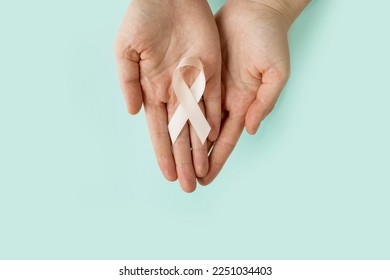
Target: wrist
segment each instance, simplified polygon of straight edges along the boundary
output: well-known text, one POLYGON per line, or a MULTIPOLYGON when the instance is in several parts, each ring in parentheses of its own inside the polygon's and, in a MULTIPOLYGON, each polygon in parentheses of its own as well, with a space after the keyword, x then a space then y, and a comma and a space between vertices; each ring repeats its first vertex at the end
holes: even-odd
MULTIPOLYGON (((265 6, 279 13, 285 19, 288 29, 295 20, 304 9, 312 0, 236 0, 239 2, 244 2, 244 1, 265 6)), ((230 0, 233 1, 235 0, 230 0)))
MULTIPOLYGON (((131 3, 134 2, 142 2, 140 3, 147 2, 152 4, 156 4, 172 6, 181 5, 187 3, 194 3, 194 1, 192 0, 132 0, 131 3)), ((208 0, 197 0, 197 2, 203 2, 208 3, 208 0)))

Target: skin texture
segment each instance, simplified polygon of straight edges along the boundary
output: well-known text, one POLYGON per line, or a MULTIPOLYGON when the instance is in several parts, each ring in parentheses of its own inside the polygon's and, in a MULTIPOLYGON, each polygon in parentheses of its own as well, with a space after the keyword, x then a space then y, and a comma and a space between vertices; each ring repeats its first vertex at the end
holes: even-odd
POLYGON ((273 109, 288 79, 290 71, 290 63, 287 33, 290 25, 308 1, 302 1, 301 5, 296 5, 299 1, 294 2, 296 6, 288 6, 293 1, 266 1, 230 0, 215 16, 221 40, 222 57, 223 61, 222 70, 222 121, 220 135, 215 143, 209 158, 210 165, 208 175, 197 180, 203 185, 211 183, 221 170, 234 148, 245 126, 248 134, 256 134, 261 122, 273 109))
MULTIPOLYGON (((173 146, 170 139, 167 126, 170 119, 179 105, 171 86, 173 72, 182 57, 195 57, 200 59, 203 64, 207 83, 203 101, 199 103, 211 127, 211 131, 208 140, 214 142, 218 136, 221 118, 221 56, 220 41, 216 23, 206 0, 183 0, 179 1, 165 0, 133 0, 128 10, 117 37, 115 47, 121 88, 130 114, 137 114, 141 108, 143 103, 151 138, 159 167, 167 180, 174 181, 178 178, 182 189, 187 192, 193 192, 196 187, 196 178, 205 176, 208 172, 209 164, 207 153, 207 144, 202 145, 191 127, 187 123, 173 146)), ((191 69, 185 69, 182 73, 187 83, 191 85, 198 73, 191 69)))

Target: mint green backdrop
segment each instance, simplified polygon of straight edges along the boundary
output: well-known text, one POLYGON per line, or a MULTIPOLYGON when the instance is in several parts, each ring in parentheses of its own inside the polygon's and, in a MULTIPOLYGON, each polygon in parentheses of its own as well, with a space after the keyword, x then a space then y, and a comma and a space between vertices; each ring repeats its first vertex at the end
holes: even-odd
MULTIPOLYGON (((213 184, 190 195, 182 192, 176 183, 166 182, 160 174, 149 139, 143 112, 134 118, 127 115, 118 85, 113 50, 114 37, 128 4, 128 0, 112 1, 22 1, 2 1, 0 8, 0 259, 388 259, 390 255, 390 199, 389 161, 390 155, 389 25, 389 1, 318 0, 313 2, 295 23, 290 33, 292 75, 275 110, 255 137, 244 134, 224 170, 213 184)), ((211 1, 215 12, 224 1, 211 1)))

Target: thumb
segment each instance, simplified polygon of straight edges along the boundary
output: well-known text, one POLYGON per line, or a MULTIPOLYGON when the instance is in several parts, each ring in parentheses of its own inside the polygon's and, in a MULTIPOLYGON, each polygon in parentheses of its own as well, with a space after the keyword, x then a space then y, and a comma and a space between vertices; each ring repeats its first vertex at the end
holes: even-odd
POLYGON ((140 82, 140 75, 139 66, 140 56, 135 50, 130 47, 123 48, 122 49, 120 45, 116 45, 115 50, 117 61, 118 71, 120 84, 125 100, 127 107, 128 112, 133 115, 137 114, 140 110, 142 106, 142 92, 140 82))
POLYGON ((274 72, 271 73, 269 72, 264 73, 262 80, 262 83, 259 88, 256 98, 252 103, 249 108, 246 114, 245 122, 245 126, 248 133, 252 135, 256 133, 261 123, 265 118, 273 109, 288 79, 289 74, 287 70, 285 73, 280 72, 277 74, 274 72))

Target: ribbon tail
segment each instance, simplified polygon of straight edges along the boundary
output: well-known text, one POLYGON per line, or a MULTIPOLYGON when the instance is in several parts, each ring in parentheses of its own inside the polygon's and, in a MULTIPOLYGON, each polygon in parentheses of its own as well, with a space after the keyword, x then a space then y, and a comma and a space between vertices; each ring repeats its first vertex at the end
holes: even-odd
POLYGON ((202 144, 203 145, 206 141, 209 134, 211 130, 211 128, 209 124, 205 118, 199 118, 195 117, 197 118, 190 118, 190 122, 199 138, 202 144))
POLYGON ((169 132, 172 143, 173 144, 174 144, 178 137, 181 131, 185 125, 187 121, 188 117, 184 109, 180 104, 179 106, 169 122, 168 127, 169 132))

